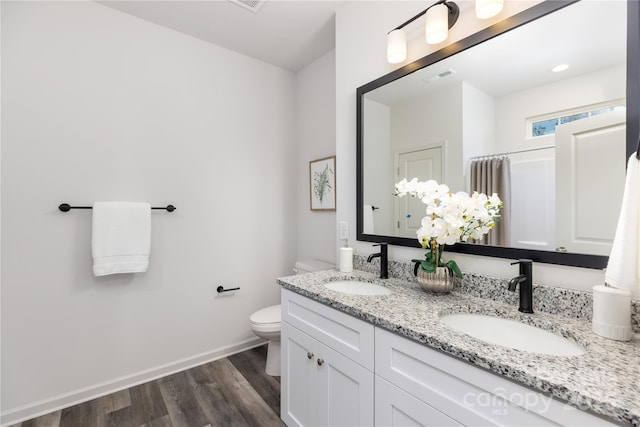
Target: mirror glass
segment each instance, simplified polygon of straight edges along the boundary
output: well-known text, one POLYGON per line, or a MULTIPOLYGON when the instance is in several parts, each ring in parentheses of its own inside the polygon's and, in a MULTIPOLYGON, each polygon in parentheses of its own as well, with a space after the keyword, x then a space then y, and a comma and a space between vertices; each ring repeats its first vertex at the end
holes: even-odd
POLYGON ((491 243, 494 247, 518 249, 522 253, 509 253, 477 244, 457 244, 453 251, 510 257, 546 251, 567 254, 585 254, 601 260, 610 252, 623 192, 627 152, 626 129, 626 2, 580 1, 440 60, 381 85, 372 83, 359 89, 359 230, 359 240, 384 241, 417 247, 416 232, 425 213, 424 205, 415 199, 393 197, 394 184, 404 178, 432 179, 447 184, 453 192, 481 190, 477 169, 494 167, 494 173, 481 179, 502 180, 500 197, 506 202, 501 221, 506 230, 499 240, 491 243), (495 174, 496 163, 503 169, 495 174))

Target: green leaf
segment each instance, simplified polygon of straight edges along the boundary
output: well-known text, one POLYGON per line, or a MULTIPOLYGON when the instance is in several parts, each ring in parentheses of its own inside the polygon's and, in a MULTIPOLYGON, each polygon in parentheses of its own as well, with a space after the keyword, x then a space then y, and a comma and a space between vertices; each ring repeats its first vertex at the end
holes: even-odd
POLYGON ((462 273, 460 269, 457 265, 457 263, 453 260, 449 260, 445 265, 451 269, 459 278, 462 278, 462 273))
POLYGON ((436 270, 436 265, 433 263, 429 261, 422 261, 421 264, 422 271, 423 270, 427 272, 435 272, 436 270))

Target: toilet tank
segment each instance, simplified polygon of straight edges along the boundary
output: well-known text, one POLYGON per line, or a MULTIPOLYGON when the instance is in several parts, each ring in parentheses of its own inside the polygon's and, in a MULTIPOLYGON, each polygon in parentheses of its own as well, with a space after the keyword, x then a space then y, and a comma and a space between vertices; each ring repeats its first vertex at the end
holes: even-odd
POLYGON ((300 274, 324 270, 330 270, 335 268, 335 265, 324 261, 316 260, 302 260, 300 261, 296 261, 294 271, 296 274, 300 274))

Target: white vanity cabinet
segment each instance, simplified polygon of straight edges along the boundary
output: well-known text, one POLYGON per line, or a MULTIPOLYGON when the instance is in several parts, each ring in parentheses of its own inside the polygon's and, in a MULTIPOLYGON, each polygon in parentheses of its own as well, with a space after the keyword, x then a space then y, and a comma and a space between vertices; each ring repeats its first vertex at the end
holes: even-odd
POLYGON ((374 422, 374 327, 370 324, 289 291, 282 289, 282 330, 281 417, 288 426, 372 426, 374 422))
POLYGON ((577 409, 545 395, 413 341, 376 327, 375 337, 376 411, 375 418, 377 426, 453 426, 462 425, 485 426, 489 425, 534 426, 610 426, 615 425, 606 420, 577 409))
POLYGON ((281 417, 288 427, 301 426, 461 426, 609 426, 620 425, 578 409, 510 380, 409 339, 380 328, 298 294, 282 289, 282 334, 281 417))

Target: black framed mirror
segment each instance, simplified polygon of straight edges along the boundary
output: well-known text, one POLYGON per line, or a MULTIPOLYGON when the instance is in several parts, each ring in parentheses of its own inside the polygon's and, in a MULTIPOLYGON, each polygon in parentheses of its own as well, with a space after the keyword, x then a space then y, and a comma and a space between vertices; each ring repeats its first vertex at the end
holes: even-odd
MULTIPOLYGON (((457 60, 464 54, 470 54, 483 47, 530 28, 545 22, 545 17, 557 17, 571 15, 580 15, 571 10, 583 2, 547 0, 459 41, 362 86, 357 89, 357 240, 371 242, 387 242, 393 245, 420 248, 417 238, 402 235, 393 230, 371 227, 371 210, 376 216, 380 209, 367 193, 367 189, 381 188, 392 197, 394 179, 380 180, 381 170, 397 168, 397 160, 372 161, 371 135, 378 131, 365 128, 373 120, 370 113, 366 117, 367 102, 388 96, 392 99, 398 96, 389 93, 391 87, 404 87, 405 92, 414 93, 405 83, 410 79, 421 80, 421 84, 430 85, 431 76, 441 73, 442 68, 459 80, 464 80, 465 72, 457 70, 457 60), (431 71, 421 76, 427 70, 431 71)), ((626 16, 626 46, 620 46, 627 61, 618 72, 624 77, 616 79, 614 74, 604 75, 610 81, 626 82, 626 86, 620 88, 621 96, 611 95, 611 109, 615 108, 616 101, 626 102, 626 112, 621 114, 626 122, 626 128, 620 144, 620 152, 617 156, 617 175, 624 177, 624 166, 628 157, 636 151, 640 130, 640 69, 638 63, 640 48, 640 4, 635 1, 621 2, 584 2, 590 3, 616 3, 624 9, 626 16)), ((538 262, 597 269, 606 268, 608 257, 603 250, 591 252, 580 250, 563 252, 556 250, 540 250, 535 247, 493 246, 460 243, 446 247, 446 251, 511 259, 528 258, 538 262)), ((443 154, 443 158, 448 159, 457 156, 456 148, 452 148, 454 137, 446 137, 441 145, 448 154, 443 154)), ((537 36, 527 35, 537 43, 531 52, 521 47, 525 54, 532 56, 553 43, 545 45, 545 41, 537 36)), ((598 103, 576 101, 576 106, 584 104, 595 111, 603 107, 598 103)), ((459 180, 463 188, 451 188, 456 191, 469 189, 464 187, 464 178, 455 177, 442 182, 459 180)), ((603 41, 607 52, 615 49, 606 49, 606 42, 611 47, 620 44, 605 37, 603 41)), ((460 167, 445 165, 450 173, 455 169, 464 170, 467 166, 463 163, 460 167)), ((512 56, 524 63, 526 57, 505 52, 506 56, 512 56)), ((563 23, 563 30, 554 32, 559 36, 569 32, 563 23)), ((502 77, 500 83, 501 88, 508 86, 507 78, 502 77)), ((595 46, 591 43, 584 48, 596 53, 595 46)), ((602 176, 602 170, 593 167, 593 174, 602 176)), ((398 216, 396 211, 396 217, 386 221, 395 226, 398 216)), ((432 94, 430 98, 442 100, 441 94, 432 94)), ((496 62, 487 59, 484 64, 496 66, 496 62)), ((592 26, 583 24, 587 31, 595 32, 592 26)), ((437 111, 447 111, 447 106, 443 104, 437 111)), ((528 69, 521 69, 517 74, 527 74, 528 69)), ((473 66, 477 72, 479 66, 477 59, 473 66)), ((581 114, 567 110, 573 117, 581 114)), ((391 158, 393 150, 385 148, 391 158)), ((547 83, 540 81, 534 85, 542 85, 547 83)), ((540 117, 539 123, 549 117, 540 117)), ((387 211, 394 210, 387 204, 387 211)), ((617 207, 614 216, 617 221, 617 207)), ((621 38, 625 37, 623 28, 621 38)), ((557 44, 563 44, 561 39, 557 44)), ((383 128, 382 133, 388 132, 383 128)))

